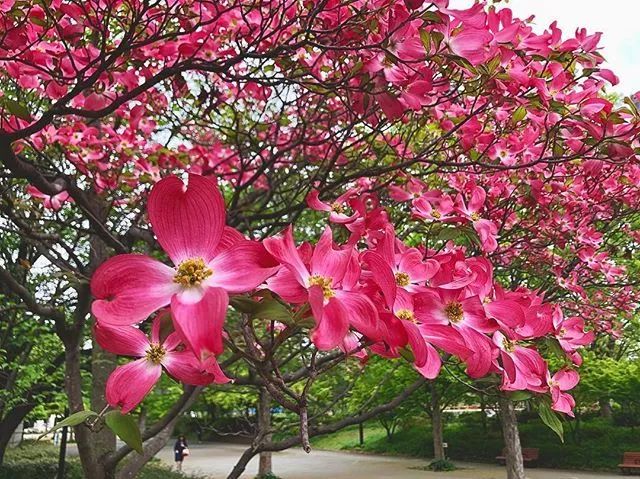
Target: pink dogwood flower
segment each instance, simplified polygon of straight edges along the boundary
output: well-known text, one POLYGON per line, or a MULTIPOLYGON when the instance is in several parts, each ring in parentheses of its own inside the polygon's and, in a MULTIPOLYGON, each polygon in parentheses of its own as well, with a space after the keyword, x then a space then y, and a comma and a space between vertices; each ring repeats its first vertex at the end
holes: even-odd
POLYGON ((318 242, 310 259, 309 268, 305 264, 301 255, 295 246, 291 227, 288 227, 280 236, 264 239, 264 247, 285 266, 268 283, 270 289, 287 301, 298 303, 309 302, 316 324, 311 336, 314 343, 318 349, 325 350, 333 349, 342 343, 351 325, 366 337, 376 337, 378 333, 378 317, 376 309, 372 302, 361 292, 343 288, 343 283, 352 283, 351 278, 360 276, 358 263, 353 261, 353 248, 334 249, 331 229, 327 228, 318 242))
POLYGON ((359 211, 356 209, 357 197, 357 189, 349 189, 330 204, 324 202, 319 199, 319 192, 316 190, 311 191, 307 196, 306 200, 309 207, 317 211, 321 211, 330 212, 329 221, 338 224, 344 224, 354 222, 360 215, 359 211))
POLYGON ((54 210, 55 211, 59 211, 62 207, 64 203, 73 202, 73 197, 72 199, 67 191, 63 191, 55 195, 48 195, 43 193, 35 187, 29 185, 26 190, 28 194, 35 198, 41 199, 45 208, 54 210))
POLYGON ((493 342, 500 351, 500 357, 504 372, 503 376, 502 389, 510 391, 519 390, 527 390, 539 392, 546 391, 545 378, 548 371, 546 362, 535 349, 522 346, 516 341, 510 339, 501 332, 497 330, 493 335, 493 342))
POLYGON ((475 187, 471 193, 471 197, 467 205, 460 194, 457 198, 457 202, 456 211, 471 222, 474 228, 478 234, 483 248, 487 252, 494 252, 498 247, 496 238, 498 231, 497 227, 493 221, 485 219, 480 216, 480 212, 484 205, 486 198, 486 193, 482 187, 475 187))
POLYGON ((580 378, 578 373, 575 370, 564 369, 555 373, 553 377, 549 377, 549 373, 547 373, 547 382, 551 392, 552 400, 552 409, 558 412, 564 413, 574 418, 573 410, 575 406, 575 399, 569 394, 565 392, 572 389, 578 384, 580 378))
POLYGON ((97 322, 94 330, 95 338, 102 348, 115 354, 139 358, 116 368, 108 379, 106 387, 106 399, 110 406, 120 408, 124 415, 135 408, 151 390, 160 378, 163 369, 174 378, 184 383, 194 385, 221 384, 229 381, 214 358, 210 359, 206 370, 192 351, 184 347, 182 338, 177 332, 173 332, 162 341, 160 335, 160 314, 153 320, 150 340, 139 328, 131 326, 113 326, 97 322))
POLYGON ((170 303, 176 329, 199 358, 204 361, 211 355, 219 355, 223 350, 222 329, 228 304, 228 295, 250 291, 262 283, 277 270, 277 266, 261 244, 244 239, 238 232, 225 226, 225 209, 223 199, 214 181, 191 173, 188 186, 175 176, 164 178, 154 185, 148 200, 148 215, 158 241, 175 266, 171 267, 153 258, 138 254, 123 254, 109 259, 98 268, 91 282, 92 294, 96 299, 92 306, 92 312, 102 323, 121 326, 134 324, 143 320, 155 311, 170 303))
MULTIPOLYGON (((449 326, 456 330, 464 340, 467 348, 471 351, 471 355, 463 359, 467 365, 467 373, 472 377, 481 377, 485 375, 492 369, 493 349, 490 339, 484 334, 495 331, 498 327, 496 322, 486 316, 482 303, 478 296, 466 296, 463 289, 450 289, 436 288, 427 292, 415 295, 416 316, 427 325, 438 325, 449 326)), ((456 340, 452 346, 458 346, 456 340)))

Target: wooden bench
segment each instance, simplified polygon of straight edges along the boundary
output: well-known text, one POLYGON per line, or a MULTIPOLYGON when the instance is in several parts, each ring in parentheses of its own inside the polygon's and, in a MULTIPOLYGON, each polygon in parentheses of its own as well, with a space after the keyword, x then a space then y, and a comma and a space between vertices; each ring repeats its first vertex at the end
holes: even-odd
POLYGON ((640 452, 624 452, 623 457, 623 461, 618 466, 623 474, 640 473, 640 452))
MULTIPOLYGON (((525 465, 529 465, 531 467, 535 467, 539 458, 539 448, 522 448, 523 461, 525 465)), ((506 448, 503 448, 502 455, 495 457, 499 464, 504 465, 506 464, 506 448)))

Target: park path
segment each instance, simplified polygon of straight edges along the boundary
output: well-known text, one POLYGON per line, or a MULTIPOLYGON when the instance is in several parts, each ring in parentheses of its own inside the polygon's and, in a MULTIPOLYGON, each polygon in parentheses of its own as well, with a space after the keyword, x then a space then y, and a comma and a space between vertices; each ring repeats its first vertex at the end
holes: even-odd
MULTIPOLYGON (((505 479, 506 475, 503 468, 485 464, 466 463, 454 461, 461 469, 452 472, 438 473, 417 469, 425 466, 427 462, 419 459, 314 450, 308 455, 298 448, 276 453, 273 459, 275 474, 284 479, 388 479, 392 478, 405 479, 505 479)), ((246 447, 235 444, 217 443, 190 445, 191 456, 184 460, 184 472, 199 474, 210 479, 224 479, 246 447)), ((620 479, 616 473, 594 473, 545 469, 527 469, 528 479, 620 479)), ((167 464, 173 464, 173 449, 169 447, 162 450, 157 456, 167 464)), ((257 472, 257 458, 253 459, 241 479, 254 478, 257 472)))

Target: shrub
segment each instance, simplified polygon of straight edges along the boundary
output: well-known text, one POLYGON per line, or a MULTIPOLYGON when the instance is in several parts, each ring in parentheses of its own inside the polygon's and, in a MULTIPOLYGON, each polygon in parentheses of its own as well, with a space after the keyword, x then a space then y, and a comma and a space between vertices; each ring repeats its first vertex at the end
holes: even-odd
MULTIPOLYGON (((4 464, 0 466, 0 479, 48 479, 56 477, 58 465, 58 447, 46 442, 25 441, 19 447, 7 449, 4 464)), ((172 471, 157 460, 153 460, 137 475, 137 479, 195 479, 194 476, 188 476, 180 472, 172 471)), ((84 479, 82 468, 77 458, 72 458, 66 461, 65 472, 65 479, 84 479)))
POLYGON ((428 464, 428 469, 436 472, 447 471, 451 471, 456 470, 456 466, 450 461, 445 459, 435 460, 428 464))

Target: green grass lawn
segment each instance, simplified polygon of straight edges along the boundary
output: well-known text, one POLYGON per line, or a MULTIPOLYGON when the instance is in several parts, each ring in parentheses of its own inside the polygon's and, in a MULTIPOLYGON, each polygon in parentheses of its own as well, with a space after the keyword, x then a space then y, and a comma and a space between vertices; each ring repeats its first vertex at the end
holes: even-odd
MULTIPOLYGON (((28 441, 17 447, 7 449, 3 465, 0 466, 0 479, 55 479, 57 472, 58 456, 59 448, 47 441, 38 442, 28 441)), ((192 479, 192 477, 171 470, 156 460, 153 460, 145 466, 136 479, 192 479)), ((78 458, 68 458, 65 470, 65 479, 83 479, 84 477, 78 458)))
MULTIPOLYGON (((600 419, 581 422, 577 433, 572 433, 571 429, 566 426, 565 443, 561 443, 557 436, 536 419, 520 424, 522 447, 536 447, 540 449, 540 458, 539 465, 543 467, 596 470, 616 470, 624 451, 640 451, 640 431, 625 427, 615 427, 600 419)), ((328 436, 316 438, 312 441, 315 447, 323 449, 360 451, 369 453, 399 455, 431 458, 433 453, 430 427, 426 421, 418 420, 399 429, 391 439, 387 438, 385 431, 377 422, 373 421, 365 424, 365 442, 363 446, 359 446, 358 427, 352 427, 328 436)), ((485 462, 493 462, 503 446, 499 425, 494 421, 490 422, 485 432, 479 423, 459 420, 445 425, 444 441, 448 443, 447 456, 454 460, 485 462)))

